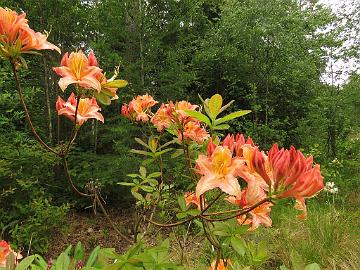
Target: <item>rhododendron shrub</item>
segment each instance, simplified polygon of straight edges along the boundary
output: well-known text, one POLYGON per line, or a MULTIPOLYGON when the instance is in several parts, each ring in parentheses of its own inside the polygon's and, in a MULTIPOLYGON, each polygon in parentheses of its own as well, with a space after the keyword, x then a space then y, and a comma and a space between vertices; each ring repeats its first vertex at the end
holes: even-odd
MULTIPOLYGON (((306 218, 306 200, 317 195, 324 187, 323 178, 320 171, 320 165, 314 164, 312 156, 307 156, 293 147, 289 149, 279 148, 276 143, 267 151, 258 147, 249 136, 246 140, 242 133, 228 134, 231 121, 250 113, 249 109, 226 113, 233 101, 224 105, 222 95, 216 94, 206 100, 201 98, 201 104, 194 104, 186 100, 159 102, 149 94, 138 95, 128 103, 124 103, 118 112, 141 129, 142 138, 134 138, 141 148, 130 151, 143 157, 139 172, 128 175, 133 181, 118 183, 128 187, 136 200, 135 208, 139 212, 133 235, 125 235, 115 226, 106 211, 98 185, 88 182, 86 192, 78 188, 70 173, 67 158, 73 144, 77 137, 79 129, 84 128, 86 120, 95 119, 104 123, 106 118, 101 112, 100 104, 107 105, 119 99, 117 89, 127 86, 127 81, 116 79, 119 69, 115 69, 114 76, 108 79, 91 50, 87 55, 81 50, 64 54, 60 64, 52 69, 60 78, 58 84, 66 98, 58 97, 56 104, 57 114, 73 122, 73 131, 67 143, 53 147, 43 141, 34 127, 23 94, 18 73, 18 69, 27 65, 23 55, 34 51, 48 49, 61 53, 58 47, 48 42, 45 35, 34 31, 29 27, 25 13, 19 14, 9 9, 0 8, 0 55, 11 63, 16 85, 29 127, 35 138, 45 150, 54 154, 62 160, 67 180, 72 190, 78 195, 90 199, 93 204, 100 207, 108 221, 123 240, 132 245, 147 234, 150 224, 166 228, 184 225, 190 226, 192 221, 201 227, 206 239, 217 253, 213 262, 207 265, 208 269, 240 269, 244 266, 239 264, 237 258, 246 255, 257 265, 269 258, 261 243, 256 245, 245 241, 243 236, 262 227, 272 226, 271 212, 277 201, 286 198, 294 199, 295 208, 301 211, 300 218, 306 218), (182 165, 181 183, 169 181, 168 176, 179 173, 171 166, 165 166, 171 161, 182 165), (172 222, 168 223, 157 222, 155 219, 167 216, 172 222), (189 186, 188 190, 179 191, 173 188, 180 186, 189 186)), ((2 241, 0 245, 0 267, 4 266, 9 256, 13 257, 14 253, 6 242, 2 241)), ((113 262, 120 266, 124 258, 120 256, 113 262)), ((83 268, 82 263, 76 268, 83 268)))
MULTIPOLYGON (((155 114, 150 110, 158 103, 147 96, 152 101, 151 106, 139 105, 139 109, 134 109, 134 103, 141 104, 142 96, 135 97, 129 104, 123 104, 121 114, 149 131, 158 145, 165 138, 174 138, 162 143, 170 145, 169 150, 177 149, 174 154, 183 151, 183 155, 189 176, 192 180, 193 189, 178 198, 179 209, 176 217, 181 220, 167 225, 156 222, 150 217, 149 222, 158 226, 169 227, 181 225, 196 219, 202 220, 205 234, 213 247, 219 251, 216 259, 209 269, 232 269, 231 263, 223 264, 228 260, 220 260, 224 251, 223 243, 228 243, 235 250, 238 255, 243 255, 243 251, 251 246, 244 244, 242 234, 256 230, 261 226, 268 227, 272 226, 271 211, 277 200, 285 198, 293 198, 295 208, 303 212, 298 216, 306 219, 306 207, 305 200, 318 194, 324 186, 319 164, 314 166, 312 156, 305 157, 301 152, 293 147, 289 149, 279 148, 276 144, 267 152, 261 150, 249 136, 246 140, 244 134, 222 134, 229 127, 225 123, 243 115, 249 111, 240 111, 219 117, 232 103, 222 106, 222 99, 220 95, 215 95, 209 99, 204 100, 201 106, 193 104, 187 101, 171 101, 161 104, 155 114), (215 226, 216 230, 212 230, 209 224, 231 220, 235 220, 238 226, 245 229, 240 232, 224 232, 226 226, 215 226), (211 212, 212 205, 219 204, 228 206, 221 211, 211 212), (221 203, 224 199, 228 204, 221 203), (143 112, 146 116, 142 117, 143 112)), ((151 143, 147 144, 142 140, 136 139, 145 149, 137 149, 132 152, 145 156, 151 156, 151 143)), ((158 155, 161 168, 165 158, 161 152, 158 155)), ((143 197, 150 196, 144 188, 143 197)))

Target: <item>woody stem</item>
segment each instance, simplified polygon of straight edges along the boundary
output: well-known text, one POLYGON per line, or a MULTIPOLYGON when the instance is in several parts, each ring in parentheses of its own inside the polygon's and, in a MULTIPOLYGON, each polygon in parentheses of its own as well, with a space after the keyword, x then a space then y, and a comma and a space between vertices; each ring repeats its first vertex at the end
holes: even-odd
POLYGON ((14 60, 10 60, 11 64, 16 86, 21 104, 25 113, 25 117, 28 124, 32 133, 37 141, 41 144, 44 149, 58 156, 59 156, 59 153, 57 152, 44 142, 41 138, 36 131, 34 127, 27 107, 24 96, 20 81, 16 68, 16 61, 14 60))

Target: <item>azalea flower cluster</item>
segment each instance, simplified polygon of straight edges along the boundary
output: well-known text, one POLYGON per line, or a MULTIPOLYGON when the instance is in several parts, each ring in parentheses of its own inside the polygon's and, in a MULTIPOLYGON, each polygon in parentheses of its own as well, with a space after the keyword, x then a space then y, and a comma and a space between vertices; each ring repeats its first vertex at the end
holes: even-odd
POLYGON ((22 255, 12 250, 10 246, 6 241, 2 240, 1 242, 0 240, 0 268, 4 268, 3 267, 7 269, 6 266, 7 268, 8 257, 9 259, 10 255, 13 255, 13 260, 15 260, 15 263, 22 258, 22 255))
POLYGON ((82 89, 85 91, 78 91, 79 103, 72 92, 66 103, 60 96, 57 101, 56 106, 59 115, 63 115, 73 121, 75 121, 75 113, 77 116, 76 123, 80 126, 87 120, 92 118, 104 122, 104 119, 100 112, 101 110, 97 103, 96 99, 99 99, 103 103, 107 104, 113 100, 118 98, 116 92, 118 88, 126 86, 127 82, 123 80, 115 80, 117 72, 111 79, 107 80, 102 70, 98 66, 98 62, 93 52, 90 52, 87 57, 82 51, 67 53, 62 57, 60 67, 54 67, 53 69, 58 75, 62 77, 59 81, 60 88, 64 91, 68 88, 69 85, 74 84, 77 90, 82 89), (82 96, 88 96, 83 98, 82 96))
POLYGON ((10 60, 14 60, 18 57, 23 53, 28 53, 35 50, 44 50, 46 49, 55 50, 59 53, 61 53, 60 48, 52 44, 47 41, 47 35, 35 31, 29 27, 28 22, 26 18, 26 13, 21 13, 20 15, 11 9, 5 8, 0 7, 0 55, 10 60))
MULTIPOLYGON (((245 139, 242 134, 232 135, 229 134, 220 145, 214 144, 212 140, 209 141, 206 155, 200 155, 196 161, 196 168, 201 177, 196 186, 196 197, 201 198, 204 193, 215 188, 218 188, 228 195, 226 200, 242 209, 252 206, 268 198, 271 199, 294 198, 297 202, 295 207, 304 212, 299 217, 306 218, 306 210, 305 199, 314 196, 323 189, 324 185, 319 165, 313 166, 313 160, 312 156, 306 158, 301 152, 292 147, 288 150, 284 149, 279 149, 275 143, 267 155, 259 150, 254 144, 251 138, 245 139), (238 179, 243 179, 247 184, 246 188, 242 189, 238 179)), ((254 209, 247 215, 237 217, 239 223, 251 225, 250 230, 254 230, 261 224, 268 227, 272 223, 269 215, 272 203, 269 201, 265 201, 254 209)))
POLYGON ((139 95, 127 104, 123 104, 121 111, 122 115, 133 121, 143 122, 144 123, 150 121, 157 129, 160 133, 166 129, 171 129, 178 137, 179 143, 186 139, 201 144, 210 137, 205 129, 198 120, 188 115, 185 111, 190 110, 195 111, 200 106, 194 105, 187 101, 172 102, 166 103, 162 103, 160 107, 154 115, 151 111, 151 108, 159 102, 154 100, 152 96, 147 94, 145 95, 139 95))

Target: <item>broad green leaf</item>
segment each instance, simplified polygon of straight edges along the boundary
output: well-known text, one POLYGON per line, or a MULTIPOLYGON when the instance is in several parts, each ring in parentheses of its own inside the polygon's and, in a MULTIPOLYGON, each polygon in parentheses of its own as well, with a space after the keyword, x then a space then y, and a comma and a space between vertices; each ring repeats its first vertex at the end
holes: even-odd
POLYGON ((48 263, 39 255, 35 255, 35 259, 37 263, 40 267, 42 269, 47 269, 48 263))
POLYGON ((239 238, 235 236, 232 236, 231 239, 231 245, 234 249, 239 255, 244 256, 246 252, 246 247, 243 239, 239 238))
POLYGON ((175 151, 171 156, 171 158, 175 158, 180 156, 184 154, 184 150, 182 149, 176 149, 175 151))
POLYGON ((235 101, 236 100, 231 100, 230 102, 225 105, 220 109, 219 114, 221 113, 231 106, 235 101))
POLYGON ((117 184, 124 186, 135 186, 135 184, 134 183, 122 182, 118 182, 117 184))
POLYGON ((149 193, 153 191, 153 188, 149 186, 140 186, 141 189, 146 192, 150 192, 149 193))
POLYGON ((97 100, 98 101, 103 104, 106 105, 110 105, 111 103, 111 98, 109 96, 102 92, 98 93, 96 92, 94 95, 97 100))
POLYGON ((147 171, 145 167, 141 166, 140 165, 139 172, 141 176, 146 177, 146 175, 147 171))
POLYGON ((133 149, 131 149, 130 152, 133 153, 137 154, 151 156, 152 158, 153 154, 152 153, 141 150, 133 149))
POLYGON ((128 85, 128 82, 125 80, 112 80, 114 81, 110 81, 104 84, 103 83, 103 87, 112 88, 122 88, 128 85))
POLYGON ((231 127, 227 124, 223 124, 219 125, 216 125, 214 128, 214 130, 226 130, 230 128, 231 127))
POLYGON ((307 265, 304 270, 321 270, 320 266, 316 263, 312 263, 312 264, 307 265))
POLYGON ((200 112, 191 110, 185 110, 185 113, 192 117, 196 118, 197 120, 201 121, 209 126, 211 126, 211 122, 209 118, 205 115, 200 112))
POLYGON ((78 242, 75 247, 74 252, 74 256, 75 260, 79 261, 81 261, 79 260, 84 261, 84 248, 81 242, 78 242))
POLYGON ((176 216, 178 219, 182 219, 186 217, 187 215, 187 213, 185 212, 179 212, 181 213, 177 213, 176 216))
POLYGON ((156 178, 161 176, 161 172, 155 172, 150 174, 149 173, 148 178, 156 178))
POLYGON ((230 114, 216 120, 215 123, 216 125, 221 124, 231 120, 242 116, 247 114, 251 112, 251 110, 242 110, 240 111, 239 111, 231 113, 230 114))
POLYGON ((60 256, 56 259, 55 268, 57 270, 61 270, 68 269, 70 264, 70 259, 68 255, 64 252, 60 254, 60 256))
POLYGON ((183 196, 179 196, 178 199, 178 203, 180 207, 181 210, 184 211, 186 210, 186 202, 183 196))
POLYGON ((88 267, 92 267, 95 262, 97 258, 99 250, 100 250, 100 246, 98 246, 94 248, 89 256, 89 257, 85 266, 88 267))
POLYGON ((210 99, 208 104, 210 113, 210 117, 213 119, 216 119, 216 117, 219 113, 222 106, 223 100, 221 95, 217 94, 214 94, 210 99))
POLYGON ((170 148, 166 148, 168 149, 165 149, 156 153, 155 154, 156 157, 160 156, 174 149, 170 148))
POLYGON ((196 216, 200 214, 200 211, 197 209, 191 209, 187 211, 187 214, 192 216, 196 216))
POLYGON ((29 256, 23 259, 18 265, 15 269, 16 270, 24 270, 28 268, 31 264, 34 261, 35 257, 34 255, 30 256, 29 256))
POLYGON ((140 144, 144 146, 144 147, 149 149, 150 150, 151 150, 149 146, 142 140, 139 138, 135 137, 135 141, 140 144))
POLYGON ((132 195, 138 200, 143 202, 144 201, 145 201, 144 197, 139 193, 134 190, 131 190, 132 195))

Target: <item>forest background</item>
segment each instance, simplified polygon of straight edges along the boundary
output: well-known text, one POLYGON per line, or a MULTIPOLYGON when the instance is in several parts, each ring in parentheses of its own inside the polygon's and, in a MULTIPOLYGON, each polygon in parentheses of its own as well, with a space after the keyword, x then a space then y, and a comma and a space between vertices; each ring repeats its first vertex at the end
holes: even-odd
MULTIPOLYGON (((346 2, 349 8, 342 8, 335 14, 327 7, 310 0, 295 1, 291 0, 121 0, 72 0, 0 0, 0 5, 26 12, 32 28, 36 30, 47 29, 50 33, 49 40, 66 52, 81 49, 87 52, 93 50, 103 68, 111 74, 113 66, 120 66, 120 77, 130 84, 119 92, 119 100, 102 109, 107 124, 89 120, 69 158, 72 165, 71 172, 78 186, 85 186, 90 180, 100 184, 103 196, 113 215, 131 219, 127 211, 133 200, 128 189, 116 183, 128 180, 127 174, 138 171, 139 156, 128 154, 131 148, 136 148, 134 137, 140 136, 138 129, 120 115, 120 107, 135 95, 149 93, 161 102, 184 99, 199 104, 198 95, 209 97, 216 93, 221 94, 225 101, 235 100, 233 110, 250 109, 252 113, 231 123, 230 132, 236 131, 252 137, 263 149, 268 149, 275 142, 287 147, 293 145, 314 156, 316 162, 321 164, 325 182, 334 182, 339 189, 338 194, 323 194, 311 206, 315 212, 306 225, 313 234, 308 237, 322 237, 318 230, 325 230, 323 237, 313 241, 321 243, 327 242, 328 247, 319 251, 315 244, 310 251, 306 245, 297 248, 308 261, 328 265, 335 263, 321 252, 341 253, 335 260, 351 259, 354 266, 360 264, 359 254, 351 254, 351 247, 355 248, 359 239, 351 235, 358 235, 359 220, 360 136, 360 76, 356 71, 348 75, 348 80, 339 86, 337 78, 343 76, 331 67, 332 60, 360 61, 360 5, 356 0, 346 2), (354 241, 345 243, 336 240, 345 234, 354 241), (331 79, 324 82, 324 75, 331 79)), ((0 234, 20 248, 28 249, 30 242, 32 250, 43 253, 53 249, 52 238, 54 233, 68 230, 70 215, 89 212, 90 202, 73 194, 65 180, 63 169, 59 161, 36 144, 27 127, 7 61, 0 61, 0 234)), ((37 131, 50 145, 65 141, 71 132, 71 123, 57 116, 54 103, 58 96, 65 97, 57 85, 58 77, 51 69, 60 62, 60 56, 44 52, 45 58, 30 58, 28 64, 31 68, 21 72, 26 97, 37 131)), ((188 188, 181 181, 182 162, 171 164, 181 173, 172 176, 179 194, 188 188)), ((278 213, 279 226, 297 226, 300 231, 304 223, 290 224, 278 213)), ((102 231, 103 239, 108 235, 102 231)), ((281 247, 276 252, 281 255, 281 247)))

